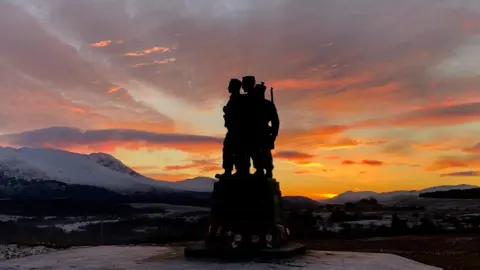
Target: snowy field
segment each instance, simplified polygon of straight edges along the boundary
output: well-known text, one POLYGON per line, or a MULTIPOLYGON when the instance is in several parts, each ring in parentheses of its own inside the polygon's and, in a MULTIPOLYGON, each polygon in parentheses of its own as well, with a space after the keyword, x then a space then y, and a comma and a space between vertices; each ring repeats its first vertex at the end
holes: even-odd
POLYGON ((14 245, 0 245, 0 261, 3 260, 22 257, 39 254, 55 251, 55 249, 48 248, 43 246, 29 247, 25 247, 14 245))
MULTIPOLYGON (((88 221, 78 222, 63 224, 56 224, 52 226, 58 228, 59 228, 63 230, 63 231, 67 233, 77 231, 81 231, 87 226, 91 224, 112 223, 118 222, 119 220, 120 219, 117 219, 113 220, 98 220, 88 221)), ((50 225, 39 225, 36 227, 40 228, 44 228, 53 227, 50 225)))
POLYGON ((153 219, 158 218, 179 218, 183 219, 187 222, 192 223, 196 222, 206 214, 207 214, 210 208, 201 207, 178 205, 172 205, 160 203, 138 203, 136 204, 129 204, 135 209, 141 209, 150 210, 152 211, 135 213, 133 217, 105 216, 53 216, 37 217, 0 214, 0 222, 16 222, 27 223, 41 229, 52 228, 58 228, 62 230, 66 233, 84 231, 89 225, 98 224, 114 223, 129 220, 136 218, 149 218, 153 219))
POLYGON ((144 208, 157 208, 164 209, 168 211, 186 212, 195 211, 208 211, 211 209, 207 207, 192 206, 182 205, 175 205, 160 203, 131 203, 130 206, 141 209, 144 208))
POLYGON ((22 270, 33 269, 65 270, 70 269, 120 269, 143 270, 156 269, 169 270, 188 269, 203 270, 226 269, 234 270, 239 269, 253 270, 268 269, 275 269, 332 270, 336 269, 343 270, 438 270, 441 269, 418 263, 395 255, 366 253, 309 251, 307 255, 280 262, 244 262, 230 263, 200 260, 185 259, 182 254, 182 250, 175 248, 144 246, 98 246, 100 247, 77 248, 14 259, 0 261, 0 269, 22 270))

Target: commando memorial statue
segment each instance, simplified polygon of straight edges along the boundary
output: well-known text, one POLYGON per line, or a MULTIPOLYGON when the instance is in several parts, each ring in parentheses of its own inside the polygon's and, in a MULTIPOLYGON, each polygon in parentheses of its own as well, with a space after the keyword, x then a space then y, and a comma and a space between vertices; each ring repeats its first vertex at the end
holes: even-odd
POLYGON ((250 256, 265 255, 280 257, 295 255, 306 251, 305 246, 287 241, 291 232, 284 223, 281 199, 281 193, 279 184, 273 176, 274 167, 272 154, 279 131, 280 123, 278 114, 273 98, 273 88, 270 89, 271 100, 266 98, 266 87, 264 83, 257 84, 255 76, 246 76, 241 79, 231 79, 228 86, 230 97, 223 109, 224 125, 227 130, 223 145, 223 174, 217 174, 212 195, 212 203, 210 224, 206 231, 204 244, 185 248, 185 255, 192 257, 231 255, 235 257, 246 255, 250 256), (251 173, 250 168, 253 163, 255 171, 251 173))

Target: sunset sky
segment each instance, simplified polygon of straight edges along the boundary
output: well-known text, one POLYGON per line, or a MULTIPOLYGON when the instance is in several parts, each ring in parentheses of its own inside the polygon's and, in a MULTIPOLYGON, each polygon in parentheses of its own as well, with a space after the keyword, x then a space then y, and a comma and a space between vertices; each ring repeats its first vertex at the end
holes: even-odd
POLYGON ((224 134, 222 107, 228 99, 227 86, 230 78, 252 74, 275 89, 275 101, 282 122, 275 155, 276 174, 284 195, 302 195, 319 198, 349 190, 383 191, 465 183, 480 184, 480 1, 476 0, 116 0, 6 0, 0 3, 0 143, 7 146, 52 147, 85 153, 108 152, 147 177, 172 181, 199 176, 211 176, 221 171, 221 146, 224 134))

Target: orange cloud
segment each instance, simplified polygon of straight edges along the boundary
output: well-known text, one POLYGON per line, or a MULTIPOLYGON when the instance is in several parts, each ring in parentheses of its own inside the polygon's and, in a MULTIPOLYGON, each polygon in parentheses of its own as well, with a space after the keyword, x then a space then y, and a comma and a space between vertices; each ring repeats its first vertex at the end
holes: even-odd
POLYGON ((329 169, 323 168, 321 169, 317 167, 323 167, 323 165, 319 164, 321 165, 313 166, 309 166, 312 168, 308 169, 304 169, 296 170, 293 172, 296 174, 301 174, 316 175, 320 175, 320 173, 326 173, 335 171, 335 169, 329 169))
POLYGON ((358 140, 346 137, 340 137, 336 136, 351 128, 349 126, 343 125, 331 125, 327 126, 321 126, 305 131, 290 131, 282 132, 278 140, 278 145, 282 147, 287 147, 291 148, 296 147, 306 147, 316 149, 320 148, 329 149, 334 149, 353 148, 363 146, 372 146, 386 143, 382 140, 358 140))
POLYGON ((274 154, 274 157, 277 158, 289 160, 307 160, 311 159, 315 157, 316 156, 311 154, 295 151, 279 151, 274 154))
POLYGON ((116 92, 120 90, 122 88, 118 86, 113 86, 115 87, 111 87, 107 92, 109 94, 115 93, 116 92))
POLYGON ((371 140, 365 141, 357 140, 349 138, 339 138, 341 139, 336 139, 330 140, 323 142, 319 142, 317 145, 318 148, 336 149, 353 148, 360 146, 377 145, 385 143, 385 141, 377 140, 371 140))
POLYGON ((132 66, 138 68, 139 67, 148 66, 156 64, 162 65, 165 64, 176 62, 176 58, 175 58, 171 57, 173 58, 169 58, 161 60, 157 60, 150 63, 139 63, 132 66))
POLYGON ((212 159, 209 159, 205 160, 194 160, 190 163, 179 165, 173 165, 165 166, 162 171, 175 171, 193 169, 198 169, 198 171, 203 173, 205 172, 220 171, 223 169, 219 165, 218 161, 212 159))
MULTIPOLYGON (((96 42, 89 45, 89 46, 94 47, 106 47, 112 44, 114 41, 110 40, 104 40, 102 41, 96 42)), ((116 40, 118 41, 115 41, 116 44, 121 44, 125 41, 121 40, 116 40)))
POLYGON ((357 163, 351 160, 345 160, 340 163, 343 165, 352 165, 357 163))
POLYGON ((145 54, 141 52, 127 52, 129 53, 125 53, 124 56, 142 56, 145 54))
POLYGON ((430 165, 426 167, 426 171, 435 171, 452 168, 480 168, 480 155, 468 155, 464 156, 446 156, 440 157, 430 165))
POLYGON ((141 51, 130 52, 123 54, 126 56, 141 56, 155 52, 159 52, 163 53, 171 51, 171 49, 167 47, 163 47, 153 46, 155 47, 145 49, 141 51))
POLYGON ((172 63, 176 61, 176 58, 166 58, 168 59, 154 61, 155 64, 163 64, 172 63))
POLYGON ((296 160, 298 161, 293 161, 293 163, 299 166, 304 167, 316 168, 317 167, 321 167, 325 166, 321 163, 316 162, 308 160, 296 160))
POLYGON ((463 151, 467 153, 473 153, 480 154, 480 143, 477 143, 477 144, 473 146, 468 148, 464 148, 463 151))
POLYGON ((412 146, 418 149, 428 150, 443 151, 455 150, 461 148, 457 145, 453 145, 458 143, 458 141, 452 141, 454 140, 450 141, 438 141, 421 143, 419 142, 412 143, 412 146))
POLYGON ((459 171, 461 172, 456 172, 441 174, 442 177, 476 177, 480 176, 480 171, 459 171))
POLYGON ((308 170, 296 170, 295 169, 294 174, 308 174, 311 172, 308 170))
POLYGON ((365 165, 376 166, 382 166, 384 163, 382 161, 374 160, 362 160, 361 164, 365 165))
POLYGON ((384 165, 384 162, 377 160, 363 160, 359 162, 354 161, 350 160, 345 160, 340 163, 343 165, 363 165, 376 166, 380 166, 384 165))
POLYGON ((102 40, 104 41, 100 41, 95 43, 90 44, 91 47, 104 47, 109 46, 112 42, 112 40, 102 40))
POLYGON ((337 125, 329 125, 327 126, 319 126, 309 130, 295 131, 290 131, 284 132, 279 136, 278 140, 278 144, 287 146, 290 145, 307 145, 318 144, 320 139, 328 138, 341 133, 349 129, 347 126, 337 125))
POLYGON ((290 162, 296 165, 303 167, 321 167, 324 165, 322 164, 311 160, 316 156, 311 154, 295 151, 279 151, 274 154, 275 158, 288 160, 290 162))
POLYGON ((143 50, 144 53, 148 54, 154 52, 160 52, 164 53, 165 52, 169 52, 170 50, 170 48, 164 47, 160 47, 154 46, 154 47, 147 49, 143 50))

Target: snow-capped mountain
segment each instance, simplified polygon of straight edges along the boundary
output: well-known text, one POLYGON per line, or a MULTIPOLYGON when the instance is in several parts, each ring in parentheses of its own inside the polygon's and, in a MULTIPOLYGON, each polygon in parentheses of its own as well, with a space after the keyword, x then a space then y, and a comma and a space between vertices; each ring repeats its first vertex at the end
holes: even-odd
POLYGON ((135 171, 116 158, 109 154, 103 153, 92 153, 85 156, 88 157, 87 158, 102 166, 119 173, 128 175, 132 177, 136 181, 146 185, 152 186, 156 188, 165 189, 178 189, 182 190, 181 185, 177 185, 176 182, 173 182, 161 180, 156 180, 146 177, 135 171))
POLYGON ((475 188, 479 188, 479 186, 462 184, 460 185, 448 185, 432 187, 420 190, 419 194, 423 193, 432 192, 446 191, 453 190, 462 190, 475 188))
POLYGON ((114 191, 124 193, 158 191, 171 189, 167 181, 158 181, 147 178, 133 171, 111 156, 104 154, 83 155, 66 151, 46 148, 23 148, 17 149, 3 146, 0 150, 0 174, 7 177, 24 180, 52 180, 62 182, 68 184, 72 184, 101 187, 114 191))
POLYGON ((32 194, 35 189, 52 193, 54 190, 56 195, 75 194, 76 190, 87 189, 98 194, 107 194, 109 190, 122 194, 153 193, 164 196, 182 196, 196 192, 212 192, 215 179, 204 177, 198 177, 175 182, 156 180, 146 177, 135 171, 111 155, 104 153, 80 154, 61 150, 46 148, 22 148, 0 147, 0 197, 13 194, 25 193, 32 194))
POLYGON ((419 195, 423 193, 441 191, 478 188, 478 186, 461 184, 463 185, 449 185, 432 187, 420 190, 409 190, 401 191, 383 192, 379 193, 371 191, 348 191, 340 194, 332 199, 324 200, 321 202, 330 203, 338 203, 355 202, 364 198, 374 198, 381 202, 386 202, 399 201, 403 199, 414 198, 418 198, 419 195))
POLYGON ((155 185, 156 187, 169 188, 180 190, 198 192, 209 192, 213 191, 213 186, 216 180, 212 178, 206 177, 197 177, 174 182, 158 180, 153 180, 142 175, 130 168, 119 160, 112 156, 108 154, 104 153, 93 153, 88 155, 88 158, 94 161, 99 164, 115 171, 127 174, 146 184, 155 185))
POLYGON ((111 155, 106 153, 102 153, 98 152, 99 153, 92 153, 87 155, 88 158, 103 166, 118 172, 124 173, 132 176, 137 177, 141 175, 135 171, 127 166, 122 162, 111 155))

